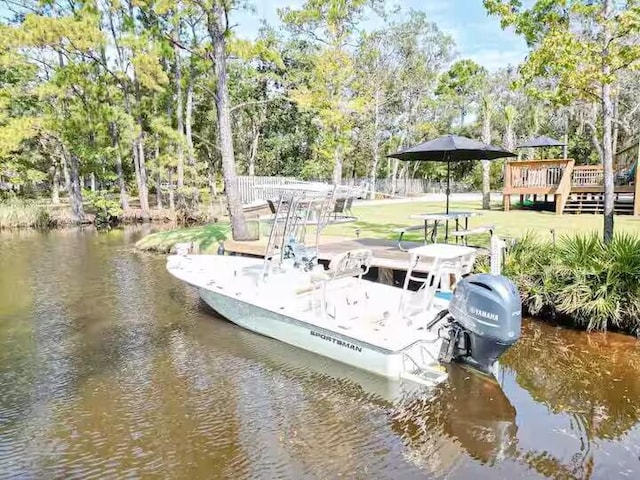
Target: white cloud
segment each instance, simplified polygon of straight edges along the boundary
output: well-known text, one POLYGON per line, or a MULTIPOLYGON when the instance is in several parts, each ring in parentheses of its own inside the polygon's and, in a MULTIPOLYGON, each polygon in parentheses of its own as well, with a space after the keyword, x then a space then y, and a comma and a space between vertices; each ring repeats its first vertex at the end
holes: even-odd
POLYGON ((524 60, 526 53, 527 52, 520 49, 502 50, 490 49, 484 49, 473 52, 467 55, 467 57, 472 59, 492 72, 501 68, 505 68, 510 65, 515 67, 524 60))

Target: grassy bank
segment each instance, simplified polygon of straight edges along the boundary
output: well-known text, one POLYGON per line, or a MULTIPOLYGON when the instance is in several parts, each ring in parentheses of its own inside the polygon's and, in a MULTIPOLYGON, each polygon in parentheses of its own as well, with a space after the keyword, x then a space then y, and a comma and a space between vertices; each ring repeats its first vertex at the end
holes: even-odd
POLYGON ((169 253, 176 243, 189 242, 194 242, 197 248, 201 252, 215 252, 218 246, 218 242, 226 239, 229 232, 229 225, 225 223, 212 224, 171 230, 158 232, 151 234, 143 238, 136 243, 136 248, 141 250, 162 253, 169 253))
MULTIPOLYGON (((531 315, 545 319, 549 318, 567 321, 571 324, 591 330, 619 329, 628 333, 640 333, 640 236, 626 233, 617 233, 610 245, 605 245, 597 234, 581 234, 562 237, 555 245, 549 241, 543 241, 532 235, 522 238, 508 251, 502 271, 518 285, 525 310, 531 315)), ((478 263, 477 268, 483 271, 489 270, 487 263, 478 263)))
POLYGON ((41 229, 52 228, 71 225, 75 222, 68 208, 43 204, 37 201, 19 200, 11 199, 0 202, 0 229, 25 228, 34 228, 41 229))

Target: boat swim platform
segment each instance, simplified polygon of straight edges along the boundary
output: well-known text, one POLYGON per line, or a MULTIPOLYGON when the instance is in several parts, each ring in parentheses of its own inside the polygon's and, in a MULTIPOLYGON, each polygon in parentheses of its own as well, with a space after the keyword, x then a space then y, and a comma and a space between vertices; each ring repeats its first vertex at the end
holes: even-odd
MULTIPOLYGON (((373 256, 371 267, 379 269, 394 270, 406 272, 409 265, 409 253, 401 251, 396 240, 360 238, 321 236, 319 240, 319 252, 318 259, 323 262, 329 261, 337 255, 353 249, 368 249, 372 251, 373 256)), ((227 240, 223 242, 226 253, 263 257, 265 251, 267 238, 254 241, 241 241, 227 240)), ((421 260, 413 270, 416 272, 425 273, 429 272, 433 262, 421 260)), ((403 245, 407 248, 422 246, 422 243, 403 241, 403 245)), ((480 248, 478 252, 479 256, 487 253, 486 249, 480 248)), ((314 243, 315 239, 307 244, 314 243)))

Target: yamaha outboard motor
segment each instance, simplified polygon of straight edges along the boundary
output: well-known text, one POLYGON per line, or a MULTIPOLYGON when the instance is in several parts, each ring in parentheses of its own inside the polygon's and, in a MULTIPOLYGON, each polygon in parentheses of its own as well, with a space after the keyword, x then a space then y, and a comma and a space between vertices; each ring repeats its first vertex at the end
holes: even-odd
POLYGON ((458 282, 448 308, 450 316, 444 335, 445 339, 440 354, 441 361, 448 362, 455 360, 467 363, 484 372, 489 373, 497 359, 519 339, 521 332, 521 302, 519 293, 513 283, 502 275, 478 274, 469 276, 458 282))

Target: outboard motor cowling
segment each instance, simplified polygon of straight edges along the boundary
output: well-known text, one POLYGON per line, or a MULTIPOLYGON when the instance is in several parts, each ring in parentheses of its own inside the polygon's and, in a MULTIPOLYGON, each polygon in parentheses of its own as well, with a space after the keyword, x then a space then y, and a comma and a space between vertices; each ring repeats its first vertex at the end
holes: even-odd
POLYGON ((441 357, 445 362, 454 359, 468 363, 485 372, 489 372, 498 358, 519 339, 521 332, 521 302, 519 293, 516 287, 509 279, 501 275, 478 274, 467 277, 458 282, 448 308, 451 316, 448 335, 442 347, 441 357))

